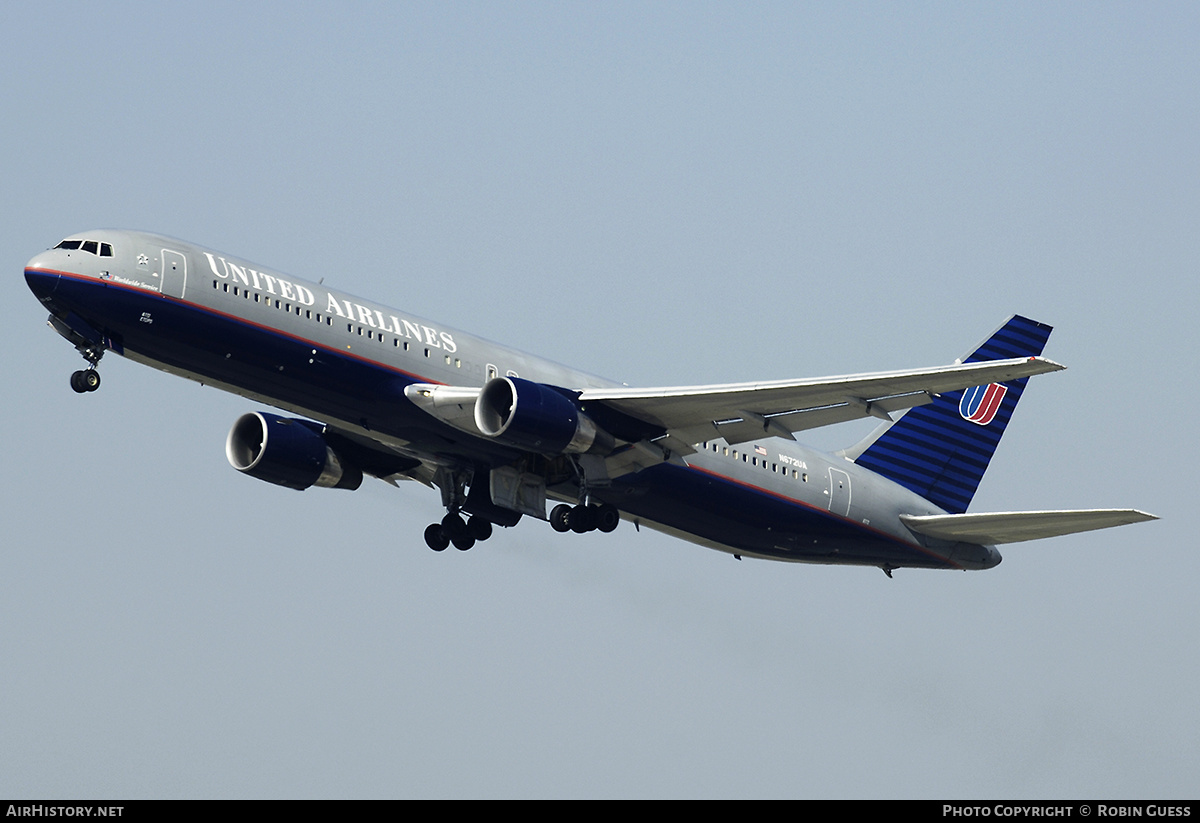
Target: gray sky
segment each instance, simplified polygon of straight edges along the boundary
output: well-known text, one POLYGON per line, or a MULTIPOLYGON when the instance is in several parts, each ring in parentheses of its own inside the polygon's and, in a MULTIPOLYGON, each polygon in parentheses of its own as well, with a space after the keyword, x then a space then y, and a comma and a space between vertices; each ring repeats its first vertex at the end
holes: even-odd
MULTIPOLYGON (((0 797, 454 796, 1194 797, 1198 788, 1196 440, 1200 194, 1200 12, 1194 4, 201 4, 8 4, 0 15, 0 156, 6 404, 0 485, 0 797), (185 238, 637 385, 772 379, 946 364, 1017 311, 1057 327, 1045 353, 1070 369, 1033 380, 971 510, 1135 506, 1163 516, 1155 523, 1007 547, 1002 566, 979 574, 842 568, 744 561, 625 525, 612 535, 565 536, 529 521, 468 553, 430 553, 420 531, 440 515, 438 494, 418 486, 296 493, 237 475, 223 459, 226 429, 255 404, 108 356, 99 393, 77 397, 66 380, 83 361, 48 328, 20 273, 24 261, 68 234, 102 226, 148 229, 185 238)), ((810 442, 838 449, 870 429, 850 425, 813 433, 810 442)))

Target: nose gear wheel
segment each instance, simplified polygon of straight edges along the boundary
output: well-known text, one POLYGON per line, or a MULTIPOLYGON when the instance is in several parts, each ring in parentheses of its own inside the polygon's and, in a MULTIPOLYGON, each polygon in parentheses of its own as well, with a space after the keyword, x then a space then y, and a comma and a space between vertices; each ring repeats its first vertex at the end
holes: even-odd
POLYGON ((78 393, 86 393, 95 391, 99 388, 101 381, 99 373, 93 368, 76 371, 71 375, 70 382, 71 388, 78 393))

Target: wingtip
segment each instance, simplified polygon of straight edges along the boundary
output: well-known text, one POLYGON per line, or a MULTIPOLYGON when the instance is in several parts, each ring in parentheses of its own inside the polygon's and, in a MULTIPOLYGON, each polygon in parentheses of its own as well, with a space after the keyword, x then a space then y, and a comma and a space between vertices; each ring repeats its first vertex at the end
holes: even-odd
POLYGON ((1035 361, 1043 365, 1047 372, 1066 370, 1067 366, 1045 357, 1040 356, 1030 357, 1030 361, 1035 361))

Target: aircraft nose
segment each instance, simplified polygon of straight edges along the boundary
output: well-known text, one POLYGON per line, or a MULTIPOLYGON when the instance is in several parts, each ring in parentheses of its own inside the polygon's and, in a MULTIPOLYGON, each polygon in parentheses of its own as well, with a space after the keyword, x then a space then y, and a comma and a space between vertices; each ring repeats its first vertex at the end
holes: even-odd
POLYGON ((28 286, 37 298, 41 299, 48 298, 55 290, 59 281, 59 275, 50 264, 49 255, 44 253, 30 260, 25 267, 25 278, 28 286))
POLYGON ((984 568, 987 569, 993 568, 1002 562, 1002 556, 994 546, 987 546, 987 556, 985 562, 984 568))

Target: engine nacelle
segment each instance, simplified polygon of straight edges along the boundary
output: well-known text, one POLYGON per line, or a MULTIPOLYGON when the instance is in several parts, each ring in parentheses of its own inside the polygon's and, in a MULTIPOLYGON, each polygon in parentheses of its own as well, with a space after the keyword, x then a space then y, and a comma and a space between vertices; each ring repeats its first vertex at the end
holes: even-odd
POLYGON ((363 477, 361 470, 342 461, 323 438, 317 425, 304 420, 285 418, 262 411, 243 415, 235 422, 228 435, 226 447, 227 459, 234 468, 260 480, 299 490, 314 486, 356 490, 361 484, 363 477))
POLYGON ((516 377, 496 377, 486 383, 480 392, 474 408, 474 422, 481 433, 520 448, 544 454, 607 452, 614 447, 614 438, 591 421, 572 400, 552 387, 516 377))

